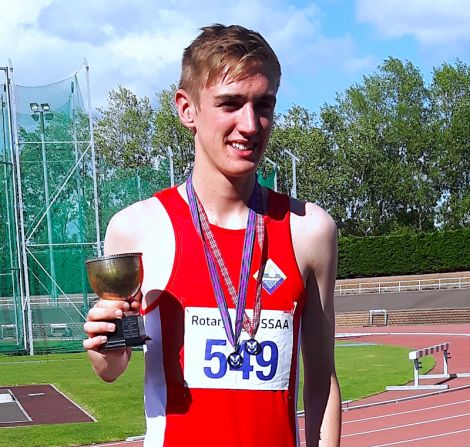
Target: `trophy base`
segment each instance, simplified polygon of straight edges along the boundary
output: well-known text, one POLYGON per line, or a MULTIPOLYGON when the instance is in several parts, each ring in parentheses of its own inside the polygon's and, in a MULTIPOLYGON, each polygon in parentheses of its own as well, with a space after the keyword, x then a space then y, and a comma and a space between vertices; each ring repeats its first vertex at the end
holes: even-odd
POLYGON ((142 316, 138 315, 131 315, 129 316, 125 316, 121 319, 117 319, 112 321, 116 326, 116 331, 112 334, 108 336, 108 340, 104 346, 104 350, 109 350, 127 347, 140 346, 144 345, 147 340, 151 339, 146 335, 142 316))

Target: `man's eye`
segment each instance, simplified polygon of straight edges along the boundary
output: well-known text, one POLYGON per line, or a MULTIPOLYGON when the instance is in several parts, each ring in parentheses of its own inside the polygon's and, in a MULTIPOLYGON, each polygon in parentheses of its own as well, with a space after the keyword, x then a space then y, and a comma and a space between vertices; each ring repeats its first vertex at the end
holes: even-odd
POLYGON ((269 114, 274 112, 274 107, 272 103, 268 102, 262 102, 264 103, 259 103, 257 107, 259 111, 266 114, 267 113, 269 114))
POLYGON ((221 107, 226 110, 235 110, 239 108, 239 106, 237 103, 233 102, 225 102, 221 104, 221 107))

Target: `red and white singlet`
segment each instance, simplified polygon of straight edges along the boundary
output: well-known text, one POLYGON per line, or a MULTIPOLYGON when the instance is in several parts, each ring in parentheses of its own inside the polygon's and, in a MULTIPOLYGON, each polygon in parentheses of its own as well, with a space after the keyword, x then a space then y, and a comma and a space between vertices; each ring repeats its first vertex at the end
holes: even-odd
MULTIPOLYGON (((261 322, 256 337, 263 349, 259 355, 244 354, 244 363, 240 369, 230 369, 226 358, 234 349, 228 342, 214 294, 200 237, 193 225, 188 205, 175 187, 155 194, 170 216, 176 242, 174 265, 167 286, 156 302, 147 307, 143 313, 147 333, 152 339, 145 349, 145 406, 147 425, 145 447, 177 447, 188 446, 221 447, 292 447, 298 445, 298 436, 296 412, 299 339, 300 321, 304 302, 305 290, 302 278, 296 262, 291 239, 289 197, 270 191, 268 212, 265 218, 266 265, 263 280, 261 322)), ((210 225, 236 290, 238 286, 245 230, 230 230, 210 225)), ((247 313, 251 318, 256 286, 256 275, 260 265, 260 249, 256 242, 247 295, 247 313)), ((233 323, 234 317, 233 302, 228 298, 228 303, 233 323)), ((243 330, 242 341, 251 338, 243 330)), ((222 280, 225 296, 229 295, 222 280)))

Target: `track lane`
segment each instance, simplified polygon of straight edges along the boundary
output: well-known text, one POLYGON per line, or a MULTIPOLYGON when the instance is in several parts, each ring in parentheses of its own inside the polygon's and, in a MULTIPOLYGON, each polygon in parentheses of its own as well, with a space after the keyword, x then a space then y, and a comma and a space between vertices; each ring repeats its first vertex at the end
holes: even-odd
MULTIPOLYGON (((388 446, 465 447, 470 447, 470 377, 447 380, 450 387, 449 391, 442 393, 434 393, 425 397, 417 397, 430 392, 404 391, 386 391, 375 396, 353 403, 351 407, 374 403, 374 406, 349 410, 343 413, 343 426, 342 447, 384 447, 388 446), (385 402, 416 396, 416 399, 385 403, 385 402)), ((367 328, 369 335, 360 335, 356 338, 349 338, 353 341, 370 342, 408 346, 412 350, 450 341, 453 356, 449 363, 450 373, 463 372, 470 372, 470 362, 468 356, 470 345, 470 325, 460 325, 458 326, 449 326, 405 328, 367 328), (377 331, 383 334, 385 329, 387 335, 378 335, 377 331)), ((441 356, 437 353, 435 372, 442 371, 441 356)), ((426 380, 426 383, 437 383, 437 380, 426 380)), ((352 329, 351 332, 362 332, 357 329, 352 329)))

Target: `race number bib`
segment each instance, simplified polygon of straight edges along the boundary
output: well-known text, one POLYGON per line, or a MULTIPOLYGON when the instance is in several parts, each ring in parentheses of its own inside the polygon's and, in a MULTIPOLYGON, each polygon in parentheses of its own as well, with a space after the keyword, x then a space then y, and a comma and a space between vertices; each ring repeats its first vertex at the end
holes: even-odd
MULTIPOLYGON (((185 312, 184 363, 184 372, 185 380, 190 388, 246 389, 259 390, 283 390, 288 389, 292 357, 293 339, 293 318, 291 313, 271 310, 262 310, 260 325, 255 338, 261 345, 261 352, 256 355, 249 355, 244 350, 244 344, 250 337, 243 330, 241 337, 241 351, 243 358, 243 365, 238 369, 232 369, 227 362, 227 358, 234 350, 227 338, 219 310, 214 308, 186 307, 185 312)), ((235 316, 235 309, 228 309, 233 323, 235 316)), ((246 314, 251 317, 249 309, 246 314)))

